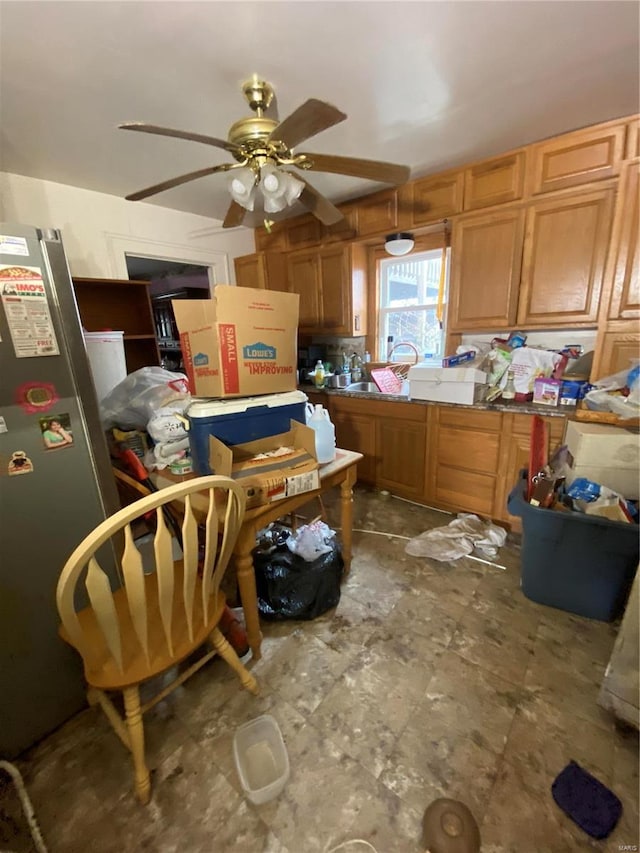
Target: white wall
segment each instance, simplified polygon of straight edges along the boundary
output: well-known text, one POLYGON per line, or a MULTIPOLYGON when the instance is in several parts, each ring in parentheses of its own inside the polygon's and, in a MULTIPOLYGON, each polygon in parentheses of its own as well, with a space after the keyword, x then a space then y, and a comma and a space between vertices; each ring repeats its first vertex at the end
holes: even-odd
POLYGON ((221 221, 140 202, 129 202, 116 196, 0 171, 0 220, 45 228, 55 228, 61 231, 72 274, 77 276, 128 278, 124 253, 202 264, 212 268, 213 283, 235 283, 233 257, 255 252, 253 231, 247 228, 223 229, 221 221))

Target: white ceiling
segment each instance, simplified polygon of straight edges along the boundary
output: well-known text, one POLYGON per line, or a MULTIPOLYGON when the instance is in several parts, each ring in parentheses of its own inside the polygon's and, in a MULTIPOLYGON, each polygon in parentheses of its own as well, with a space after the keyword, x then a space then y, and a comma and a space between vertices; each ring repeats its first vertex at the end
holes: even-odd
MULTIPOLYGON (((568 130, 639 111, 639 3, 608 0, 537 2, 331 2, 178 2, 0 2, 0 8, 0 169, 121 196, 168 178, 230 159, 225 152, 192 142, 117 131, 119 121, 137 120, 225 137, 230 124, 249 113, 239 85, 256 71, 275 86, 280 119, 311 96, 330 102, 347 113, 348 119, 297 149, 410 164, 413 178, 568 130)), ((222 219, 228 204, 225 175, 214 175, 155 196, 152 203, 222 219)), ((358 179, 312 173, 311 182, 335 202, 363 194, 379 187, 358 179)))

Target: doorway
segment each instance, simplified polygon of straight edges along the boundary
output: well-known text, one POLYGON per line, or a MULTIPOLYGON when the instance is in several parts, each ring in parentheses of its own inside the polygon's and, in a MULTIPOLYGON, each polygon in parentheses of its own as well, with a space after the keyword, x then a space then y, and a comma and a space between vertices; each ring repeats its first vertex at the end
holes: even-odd
POLYGON ((125 254, 127 270, 129 279, 145 280, 149 282, 149 292, 154 320, 156 338, 160 354, 161 366, 170 371, 184 372, 185 364, 180 346, 179 335, 171 305, 172 299, 207 299, 211 294, 211 268, 203 265, 125 254))

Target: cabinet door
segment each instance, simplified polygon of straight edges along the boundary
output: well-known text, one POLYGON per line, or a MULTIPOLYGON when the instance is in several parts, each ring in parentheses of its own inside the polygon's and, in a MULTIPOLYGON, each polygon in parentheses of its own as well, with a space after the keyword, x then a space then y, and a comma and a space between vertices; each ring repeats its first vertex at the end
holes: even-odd
POLYGON ((288 248, 292 250, 300 249, 314 245, 319 244, 321 232, 320 221, 311 215, 304 215, 288 222, 287 231, 288 248))
POLYGON ((620 371, 631 368, 633 359, 640 359, 640 332, 628 331, 630 332, 606 332, 602 337, 602 343, 598 361, 592 373, 592 381, 612 375, 620 371))
POLYGON ((353 412, 336 410, 331 406, 331 416, 336 432, 336 443, 338 447, 362 453, 364 457, 358 464, 358 480, 371 484, 375 484, 376 478, 376 423, 375 419, 364 414, 358 414, 353 412))
POLYGON ((429 439, 429 468, 430 474, 426 497, 435 504, 456 511, 469 511, 491 516, 494 506, 498 467, 501 423, 502 413, 469 411, 458 408, 439 406, 431 413, 432 432, 429 439))
POLYGON ((578 196, 567 197, 533 204, 527 212, 527 221, 518 312, 518 324, 539 326, 560 325, 592 325, 596 322, 605 261, 611 227, 613 192, 607 190, 578 196))
POLYGON ((617 176, 619 172, 625 146, 626 129, 624 123, 593 130, 589 129, 568 134, 535 144, 531 150, 531 193, 538 194, 617 176))
MULTIPOLYGON (((504 414, 500 451, 499 479, 497 486, 493 517, 509 522, 513 531, 521 532, 522 527, 519 517, 511 516, 507 510, 507 502, 509 494, 518 481, 520 470, 529 466, 530 439, 532 419, 531 415, 517 415, 504 414)), ((558 416, 544 418, 549 430, 549 453, 562 443, 567 418, 558 416)))
POLYGON ((327 333, 351 335, 350 296, 350 289, 349 248, 337 245, 320 250, 319 257, 320 290, 322 305, 322 329, 327 333))
POLYGON ((640 248, 639 241, 640 219, 640 194, 639 190, 640 162, 637 161, 626 166, 623 172, 619 190, 614 228, 611 242, 609 262, 610 270, 607 276, 607 281, 611 282, 611 297, 609 307, 609 319, 635 319, 640 317, 640 248))
POLYGON ((428 224, 461 212, 462 208, 464 180, 464 173, 460 171, 421 179, 406 185, 399 190, 402 205, 410 208, 409 219, 412 226, 428 224))
POLYGON ((401 496, 416 500, 424 498, 426 438, 426 424, 396 419, 385 418, 377 421, 376 443, 379 460, 377 474, 377 482, 379 486, 401 496))
POLYGON ((466 169, 464 173, 464 210, 472 210, 517 200, 522 197, 524 188, 524 170, 525 152, 519 151, 505 157, 494 158, 466 169))
POLYGON ((321 324, 319 268, 317 251, 312 250, 288 254, 287 260, 287 279, 289 292, 298 293, 300 297, 299 326, 301 330, 317 330, 321 324))
POLYGON ((520 275, 524 225, 524 210, 512 210, 502 213, 495 213, 460 219, 453 225, 452 240, 452 270, 450 306, 448 325, 451 332, 462 332, 473 329, 495 330, 512 327, 516 318, 517 294, 520 275))
POLYGON ((267 287, 265 264, 263 255, 259 253, 234 258, 234 263, 237 286, 263 289, 267 287))
POLYGON ((333 243, 339 241, 353 240, 357 238, 357 205, 338 205, 339 210, 343 213, 344 218, 333 225, 327 226, 321 225, 321 239, 323 244, 333 243))
POLYGON ((287 233, 287 222, 272 223, 268 231, 263 225, 255 229, 254 236, 257 251, 284 251, 288 248, 287 233))
POLYGON ((361 237, 386 231, 397 227, 397 190, 393 189, 364 198, 358 205, 358 232, 361 237))
POLYGON ((640 120, 638 116, 635 116, 627 125, 627 138, 625 159, 632 159, 640 156, 640 120))

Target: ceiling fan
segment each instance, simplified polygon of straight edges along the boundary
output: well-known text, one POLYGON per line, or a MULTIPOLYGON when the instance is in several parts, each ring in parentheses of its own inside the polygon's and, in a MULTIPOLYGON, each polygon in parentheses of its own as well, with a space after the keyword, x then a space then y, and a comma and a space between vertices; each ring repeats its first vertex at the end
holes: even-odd
POLYGON ((125 122, 118 126, 123 129, 195 141, 222 149, 231 154, 236 162, 226 163, 200 169, 162 182, 126 196, 128 200, 137 201, 196 179, 220 172, 230 172, 229 189, 232 199, 223 223, 223 228, 241 226, 247 211, 253 211, 258 188, 261 194, 265 213, 271 214, 283 210, 297 200, 325 225, 332 225, 344 218, 340 210, 297 173, 291 172, 289 168, 347 175, 397 185, 408 181, 410 171, 408 167, 385 162, 313 153, 294 153, 293 149, 301 143, 347 118, 346 114, 329 104, 313 98, 308 100, 281 122, 265 115, 274 97, 272 86, 255 75, 241 87, 253 115, 239 120, 232 125, 226 139, 139 122, 125 122))

